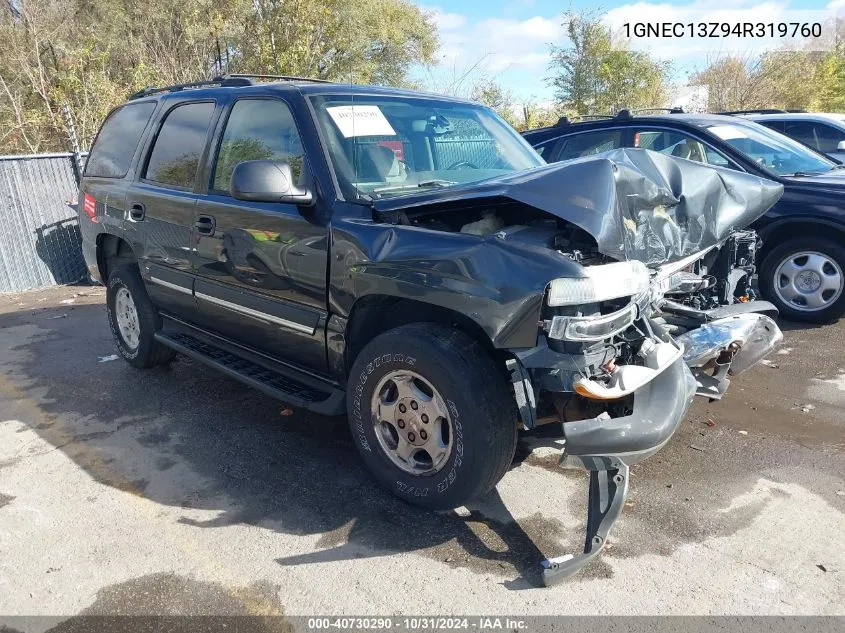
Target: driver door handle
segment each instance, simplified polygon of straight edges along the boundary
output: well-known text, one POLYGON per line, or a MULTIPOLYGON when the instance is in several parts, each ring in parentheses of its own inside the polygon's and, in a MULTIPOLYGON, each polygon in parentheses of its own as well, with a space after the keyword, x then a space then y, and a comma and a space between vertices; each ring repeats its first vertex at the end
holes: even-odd
POLYGON ((200 215, 195 222, 194 226, 198 233, 210 236, 214 234, 216 227, 216 222, 214 216, 204 215, 200 215))
POLYGON ((140 221, 144 220, 145 216, 145 204, 137 202, 131 205, 129 214, 132 221, 140 221))

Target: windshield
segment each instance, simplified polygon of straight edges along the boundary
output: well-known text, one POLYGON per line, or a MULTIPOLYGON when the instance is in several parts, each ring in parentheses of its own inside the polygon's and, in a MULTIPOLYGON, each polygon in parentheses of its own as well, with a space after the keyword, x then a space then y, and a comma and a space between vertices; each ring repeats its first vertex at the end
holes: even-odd
POLYGON ((770 173, 780 176, 815 174, 828 172, 837 164, 813 151, 793 139, 760 125, 727 124, 707 125, 708 131, 727 142, 727 143, 753 160, 770 173))
POLYGON ((354 200, 364 196, 374 198, 403 195, 429 188, 447 187, 481 180, 542 165, 543 161, 524 139, 486 107, 431 98, 407 96, 390 97, 357 95, 347 95, 321 95, 311 97, 319 124, 326 138, 333 169, 347 199, 354 200))

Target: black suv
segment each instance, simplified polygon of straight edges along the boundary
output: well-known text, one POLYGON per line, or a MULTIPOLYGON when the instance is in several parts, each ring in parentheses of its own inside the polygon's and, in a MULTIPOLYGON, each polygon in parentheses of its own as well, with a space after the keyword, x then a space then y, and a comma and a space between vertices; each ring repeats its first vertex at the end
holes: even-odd
MULTIPOLYGON (((629 466, 661 449, 683 418, 698 387, 678 343, 652 314, 675 275, 669 261, 680 267, 727 234, 708 195, 754 191, 755 205, 727 209, 736 222, 756 218, 780 196, 780 186, 743 173, 718 174, 709 167, 630 150, 577 165, 546 165, 528 143, 489 109, 466 101, 408 91, 282 78, 267 84, 246 76, 228 76, 207 82, 141 91, 108 115, 93 145, 80 188, 79 211, 85 256, 92 274, 106 283, 109 323, 120 354, 136 368, 167 364, 178 351, 289 403, 327 414, 347 413, 353 439, 365 463, 381 483, 402 499, 431 508, 453 508, 493 488, 512 463, 519 428, 565 437, 564 465, 590 470, 590 506, 584 555, 546 561, 546 582, 572 573, 600 551, 625 499, 629 466), (649 177, 695 183, 699 196, 679 193, 669 211, 666 192, 647 185, 649 177), (618 217, 625 199, 636 222, 618 217), (685 239, 686 226, 708 226, 685 239)), ((767 330, 766 353, 780 334, 765 316, 744 315, 719 333, 704 329, 692 363, 697 371, 716 359, 737 354, 738 327, 755 334, 746 347, 753 351, 767 330)))
POLYGON ((548 162, 563 161, 624 147, 649 149, 677 157, 755 174, 783 184, 784 193, 780 201, 751 226, 762 238, 763 246, 758 258, 759 286, 764 297, 776 305, 783 316, 793 320, 826 322, 842 316, 845 309, 845 169, 825 156, 785 136, 742 117, 707 114, 686 114, 675 111, 665 114, 638 114, 623 110, 614 117, 598 117, 576 122, 563 118, 555 126, 525 132, 524 136, 548 162))

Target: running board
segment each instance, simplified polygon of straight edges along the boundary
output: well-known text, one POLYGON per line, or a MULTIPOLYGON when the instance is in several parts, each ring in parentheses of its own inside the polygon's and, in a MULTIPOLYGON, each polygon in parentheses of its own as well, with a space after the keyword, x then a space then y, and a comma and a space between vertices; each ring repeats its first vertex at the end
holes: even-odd
POLYGON ((325 390, 308 385, 293 378, 251 361, 243 357, 183 332, 160 331, 155 334, 156 341, 189 357, 212 367, 231 377, 259 390, 272 397, 294 406, 305 408, 318 413, 328 415, 337 415, 344 411, 345 395, 343 391, 326 386, 325 390))

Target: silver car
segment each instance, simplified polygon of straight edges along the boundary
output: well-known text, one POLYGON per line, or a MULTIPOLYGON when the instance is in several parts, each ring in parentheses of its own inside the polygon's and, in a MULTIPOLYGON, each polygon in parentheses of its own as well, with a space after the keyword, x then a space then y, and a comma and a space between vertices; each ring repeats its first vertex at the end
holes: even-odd
POLYGON ((831 113, 817 113, 773 111, 743 113, 747 118, 793 138, 841 163, 845 163, 845 114, 831 113))

